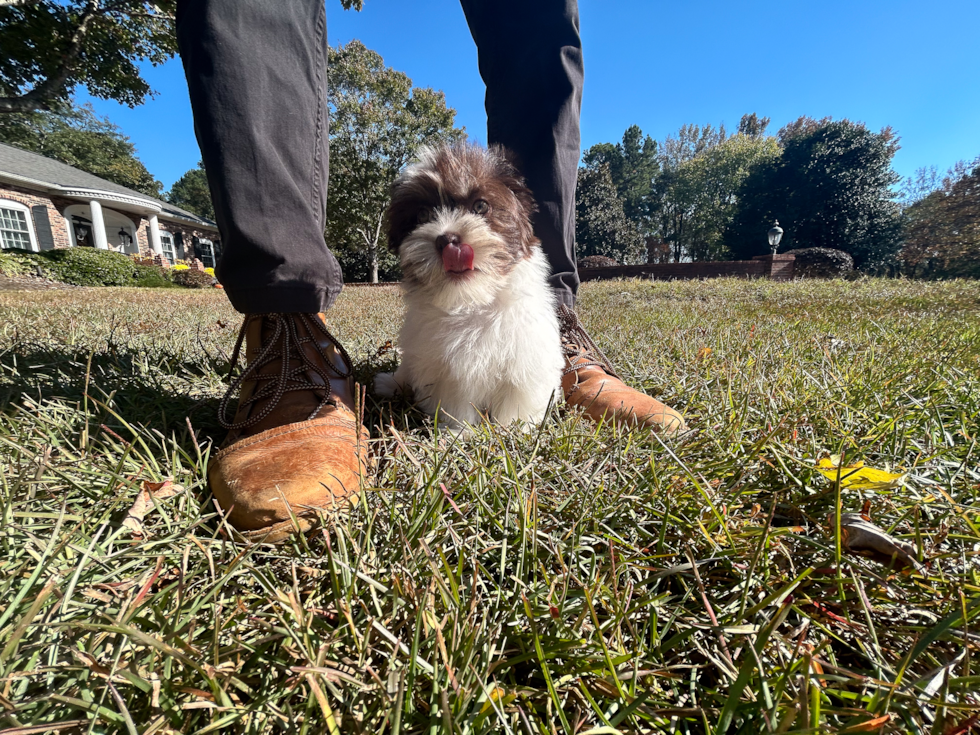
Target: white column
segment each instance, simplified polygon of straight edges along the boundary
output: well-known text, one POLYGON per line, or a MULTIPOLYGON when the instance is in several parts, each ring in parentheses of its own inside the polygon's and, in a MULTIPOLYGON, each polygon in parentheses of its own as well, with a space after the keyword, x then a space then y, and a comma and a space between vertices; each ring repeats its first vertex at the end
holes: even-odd
POLYGON ((98 249, 108 250, 108 245, 104 220, 101 206, 98 201, 90 200, 90 209, 95 247, 98 249))
POLYGON ((152 251, 157 255, 162 255, 162 248, 158 226, 158 218, 156 214, 151 214, 148 218, 148 224, 149 238, 152 251))

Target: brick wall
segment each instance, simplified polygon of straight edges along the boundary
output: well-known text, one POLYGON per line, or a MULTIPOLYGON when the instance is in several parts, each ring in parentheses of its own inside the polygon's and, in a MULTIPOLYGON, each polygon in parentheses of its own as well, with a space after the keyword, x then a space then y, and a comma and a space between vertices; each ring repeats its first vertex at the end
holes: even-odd
MULTIPOLYGON (((221 241, 217 232, 195 228, 193 225, 186 225, 160 219, 158 225, 161 230, 172 233, 180 232, 183 236, 185 253, 185 259, 189 260, 194 257, 193 250, 193 237, 208 239, 214 243, 220 248, 221 241)), ((140 228, 144 233, 143 237, 148 240, 148 233, 147 228, 148 224, 144 222, 144 227, 140 228)), ((147 243, 147 253, 151 252, 147 243)), ((141 253, 143 247, 141 238, 141 253)))
POLYGON ((64 248, 72 246, 66 223, 64 218, 50 198, 20 187, 5 183, 0 185, 0 198, 15 201, 28 207, 43 206, 47 208, 51 229, 52 236, 56 248, 64 248))
POLYGON ((138 224, 136 232, 136 241, 138 245, 140 255, 143 257, 151 257, 154 255, 149 240, 148 220, 144 218, 138 224))
POLYGON ((603 268, 579 269, 580 281, 601 280, 636 277, 657 280, 687 280, 722 277, 767 278, 779 281, 792 280, 793 276, 795 256, 789 255, 767 255, 757 257, 750 261, 724 261, 638 265, 634 266, 619 266, 603 268))

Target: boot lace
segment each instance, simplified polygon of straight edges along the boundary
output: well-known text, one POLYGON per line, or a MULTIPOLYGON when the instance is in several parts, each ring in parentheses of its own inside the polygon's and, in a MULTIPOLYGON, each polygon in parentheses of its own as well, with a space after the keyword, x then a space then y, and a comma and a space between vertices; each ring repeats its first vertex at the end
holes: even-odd
POLYGON ((281 314, 247 315, 238 336, 231 361, 229 379, 237 366, 248 325, 256 319, 274 320, 275 328, 272 337, 264 344, 260 353, 231 384, 219 404, 218 417, 222 427, 231 430, 239 430, 252 426, 268 416, 286 393, 296 391, 310 391, 321 395, 320 401, 307 420, 313 419, 328 404, 336 406, 330 383, 331 376, 323 366, 328 366, 336 378, 349 378, 352 373, 350 358, 342 346, 327 330, 318 316, 305 314, 281 314), (248 409, 263 401, 269 401, 261 410, 241 421, 228 420, 228 406, 240 386, 249 379, 263 383, 245 400, 239 404, 239 410, 248 409), (302 322, 308 335, 322 335, 338 350, 347 368, 343 371, 335 366, 314 336, 301 336, 297 327, 302 322), (309 358, 302 347, 311 342, 323 360, 319 365, 309 358), (260 374, 260 369, 277 360, 282 360, 279 373, 260 374), (315 383, 308 375, 311 371, 323 379, 323 385, 315 383))
POLYGON ((562 375, 562 377, 585 367, 599 367, 613 377, 618 377, 609 360, 595 343, 580 322, 574 310, 563 304, 558 307, 558 312, 562 350, 568 364, 562 375))

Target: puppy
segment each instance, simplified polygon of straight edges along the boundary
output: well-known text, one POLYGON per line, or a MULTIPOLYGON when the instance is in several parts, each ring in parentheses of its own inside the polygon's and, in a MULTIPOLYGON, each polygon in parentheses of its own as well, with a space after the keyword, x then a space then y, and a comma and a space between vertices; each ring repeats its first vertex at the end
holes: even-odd
POLYGON ((423 150, 417 163, 407 168, 394 184, 388 214, 389 246, 400 255, 406 315, 400 334, 401 363, 394 374, 379 374, 375 379, 375 393, 388 397, 398 392, 411 393, 421 409, 434 416, 439 409, 440 424, 461 434, 484 418, 503 424, 522 420, 526 429, 541 421, 559 385, 563 366, 555 298, 547 282, 550 268, 531 227, 531 215, 537 210, 532 194, 501 148, 484 149, 467 143, 423 150))

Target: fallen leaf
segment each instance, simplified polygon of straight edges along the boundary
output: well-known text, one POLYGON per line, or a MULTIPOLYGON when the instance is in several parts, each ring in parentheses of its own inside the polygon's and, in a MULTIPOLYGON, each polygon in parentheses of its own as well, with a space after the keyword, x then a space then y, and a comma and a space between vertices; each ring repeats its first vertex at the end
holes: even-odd
POLYGON ((846 733, 871 732, 879 730, 892 719, 890 713, 885 715, 862 722, 848 727, 840 731, 841 734, 846 733))
POLYGON ((895 487, 899 484, 905 473, 893 473, 865 466, 864 462, 859 461, 840 467, 840 455, 835 455, 820 460, 817 466, 818 471, 832 481, 839 480, 842 488, 853 489, 885 489, 895 487))
MULTIPOLYGON (((920 572, 925 570, 916 558, 915 548, 907 542, 895 538, 873 523, 868 515, 860 513, 844 513, 841 517, 841 544, 847 550, 865 555, 883 564, 900 569, 912 568, 920 572)), ((828 520, 832 532, 836 525, 834 513, 829 515, 828 520)))
POLYGON ((123 527, 128 528, 133 535, 140 536, 144 535, 143 521, 146 515, 154 506, 154 502, 169 498, 183 491, 183 486, 175 485, 170 480, 159 483, 144 481, 141 490, 122 523, 123 527))

